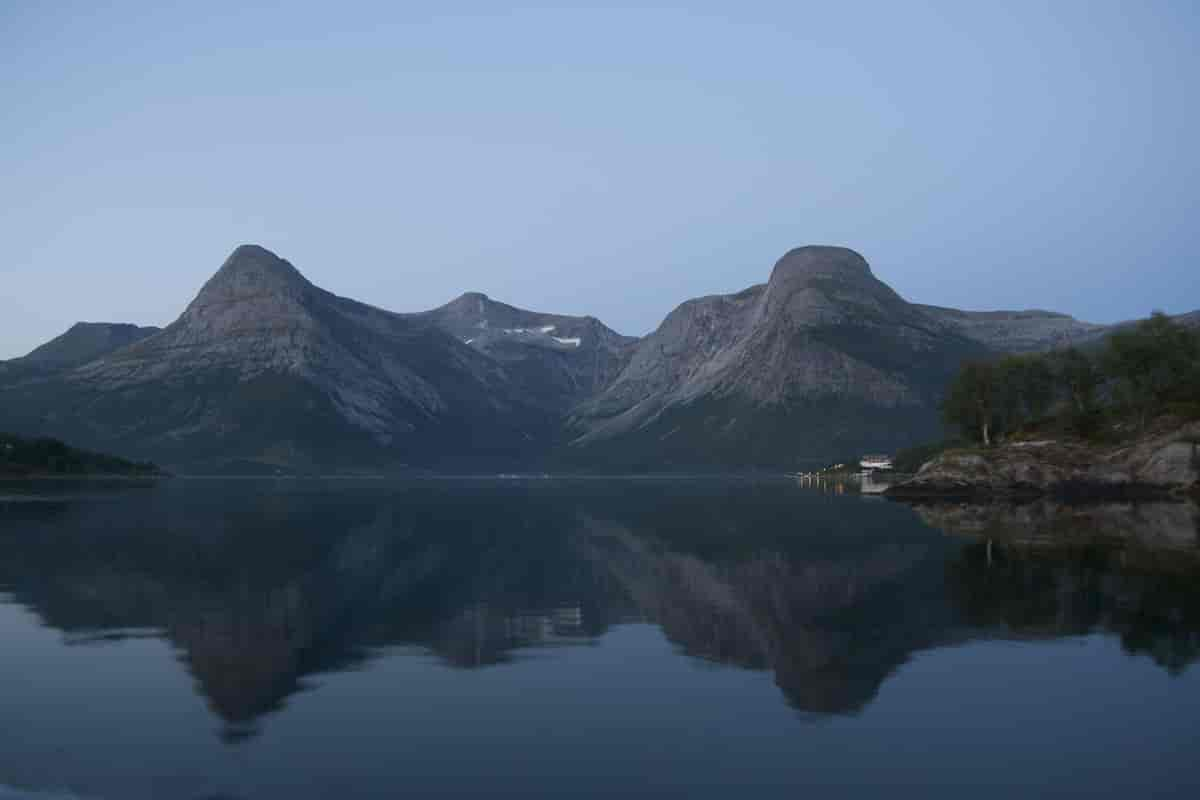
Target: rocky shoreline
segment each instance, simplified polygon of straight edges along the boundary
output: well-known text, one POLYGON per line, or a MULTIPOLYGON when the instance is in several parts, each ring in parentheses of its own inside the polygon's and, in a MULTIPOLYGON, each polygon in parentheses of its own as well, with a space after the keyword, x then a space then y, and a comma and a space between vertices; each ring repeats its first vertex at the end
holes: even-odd
POLYGON ((1151 499, 1182 494, 1200 495, 1200 422, 1181 423, 1164 419, 1143 433, 1116 444, 1094 444, 1077 440, 1027 439, 1012 441, 988 449, 950 450, 923 464, 916 475, 887 489, 886 496, 899 499, 1030 499, 1049 495, 1075 499, 1151 499))

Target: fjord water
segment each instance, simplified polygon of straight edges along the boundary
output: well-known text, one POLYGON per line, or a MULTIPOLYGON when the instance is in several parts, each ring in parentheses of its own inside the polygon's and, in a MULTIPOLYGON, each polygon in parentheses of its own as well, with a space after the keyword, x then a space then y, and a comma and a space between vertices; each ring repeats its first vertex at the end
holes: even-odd
POLYGON ((1198 552, 1194 512, 1123 508, 1135 525, 1171 524, 1169 553, 1154 559, 1155 530, 1132 545, 1052 547, 1014 540, 991 542, 931 526, 939 517, 871 497, 819 493, 784 480, 565 480, 169 481, 157 485, 33 484, 0 488, 0 796, 264 798, 435 796, 596 797, 790 797, 806 787, 824 796, 872 796, 911 788, 927 796, 1093 795, 1193 795, 1200 785, 1194 754, 1200 723, 1200 584, 1190 566, 1198 552))

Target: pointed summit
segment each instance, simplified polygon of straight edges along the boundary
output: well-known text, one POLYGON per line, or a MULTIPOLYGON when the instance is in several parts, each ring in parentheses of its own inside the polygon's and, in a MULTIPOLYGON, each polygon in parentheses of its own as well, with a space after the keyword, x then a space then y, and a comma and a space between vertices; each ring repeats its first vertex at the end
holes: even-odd
POLYGON ((305 280, 298 270, 286 260, 281 258, 271 251, 259 245, 253 244, 243 244, 236 247, 224 263, 220 271, 230 271, 239 272, 259 270, 272 273, 282 278, 291 279, 305 280))
POLYGON ((286 296, 296 300, 312 287, 308 280, 289 262, 263 247, 252 244, 244 244, 236 247, 220 268, 204 286, 189 308, 197 309, 217 304, 225 304, 267 296, 286 296))
POLYGON ((302 342, 310 341, 317 327, 313 315, 325 293, 305 279, 296 268, 270 251, 257 245, 241 245, 234 250, 215 274, 205 284, 181 316, 164 331, 164 336, 152 343, 157 347, 178 347, 220 342, 224 352, 232 356, 231 342, 243 341, 248 349, 260 355, 271 354, 265 360, 273 365, 288 364, 293 366, 302 361, 302 342))

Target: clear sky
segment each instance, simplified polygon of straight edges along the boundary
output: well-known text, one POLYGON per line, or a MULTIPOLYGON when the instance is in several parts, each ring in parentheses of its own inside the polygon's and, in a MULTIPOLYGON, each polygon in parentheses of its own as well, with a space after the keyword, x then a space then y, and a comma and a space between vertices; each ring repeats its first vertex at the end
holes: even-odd
POLYGON ((236 244, 258 242, 292 261, 311 280, 337 293, 403 312, 433 307, 471 289, 534 310, 594 315, 626 334, 644 334, 683 299, 761 283, 784 250, 805 243, 842 244, 863 252, 878 275, 910 300, 970 308, 1051 308, 1100 322, 1200 307, 1200 2, 806 2, 506 7, 501 3, 117 3, 0 1, 0 357, 18 356, 79 320, 167 324, 236 244))

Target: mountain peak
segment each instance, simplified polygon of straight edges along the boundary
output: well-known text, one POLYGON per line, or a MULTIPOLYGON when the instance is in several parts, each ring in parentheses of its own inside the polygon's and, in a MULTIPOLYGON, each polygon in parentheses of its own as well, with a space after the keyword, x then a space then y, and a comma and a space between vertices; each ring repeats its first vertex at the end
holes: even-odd
POLYGON ((792 249, 776 262, 771 275, 770 282, 801 280, 825 277, 848 278, 871 278, 872 273, 867 261, 858 252, 844 247, 810 245, 792 249))
POLYGON ((242 244, 235 248, 223 264, 217 274, 226 273, 255 273, 288 281, 307 282, 298 270, 289 262, 262 246, 254 244, 242 244))
POLYGON ((450 302, 446 307, 455 307, 482 308, 487 304, 491 302, 491 298, 485 293, 474 291, 469 291, 462 294, 450 302))
POLYGON ((828 246, 806 246, 790 250, 775 264, 763 298, 762 312, 768 316, 783 312, 796 324, 811 325, 840 324, 852 318, 860 318, 889 309, 889 313, 909 314, 908 305, 889 287, 874 276, 866 260, 858 253, 847 248, 828 246))
POLYGON ((244 244, 235 248, 219 269, 201 290, 192 305, 198 307, 264 296, 298 296, 312 286, 291 263, 259 245, 244 244))

